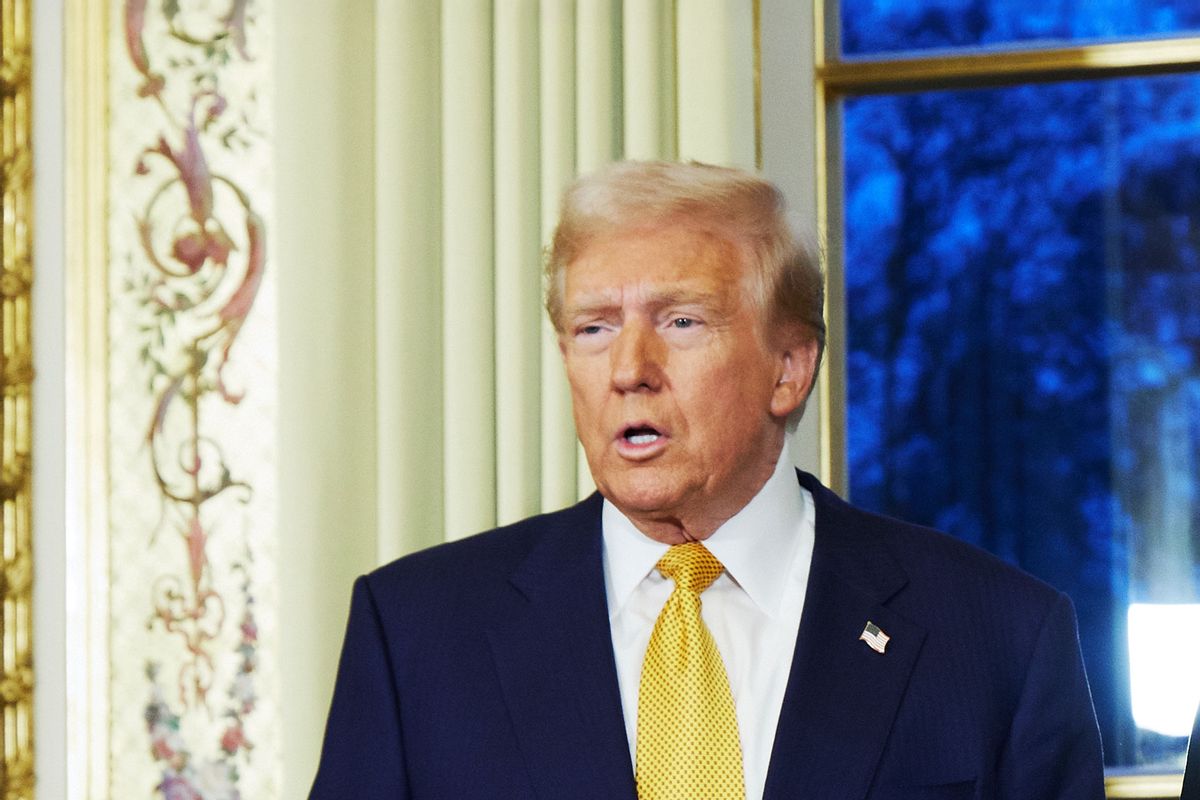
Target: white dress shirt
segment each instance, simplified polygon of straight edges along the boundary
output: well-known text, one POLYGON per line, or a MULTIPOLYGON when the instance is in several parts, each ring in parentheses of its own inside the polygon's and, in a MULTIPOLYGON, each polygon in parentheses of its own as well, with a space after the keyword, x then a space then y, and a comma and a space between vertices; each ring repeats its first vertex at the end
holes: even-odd
MULTIPOLYGON (((811 493, 799 486, 785 446, 775 470, 758 494, 740 511, 703 542, 726 569, 702 595, 702 616, 720 650, 730 682, 742 746, 747 800, 761 799, 795 645, 813 551, 814 515, 811 493)), ((648 538, 607 500, 602 513, 604 566, 609 616, 625 723, 632 759, 636 759, 637 709, 642 664, 653 626, 675 583, 654 568, 669 546, 648 538)))

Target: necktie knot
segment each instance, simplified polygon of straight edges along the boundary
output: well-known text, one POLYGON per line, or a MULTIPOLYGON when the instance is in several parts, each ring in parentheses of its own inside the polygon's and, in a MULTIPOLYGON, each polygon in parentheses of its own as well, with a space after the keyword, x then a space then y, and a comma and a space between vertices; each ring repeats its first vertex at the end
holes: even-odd
POLYGON ((700 542, 690 542, 672 546, 658 562, 657 567, 662 574, 673 579, 679 589, 699 594, 706 590, 716 579, 724 569, 720 561, 700 542))

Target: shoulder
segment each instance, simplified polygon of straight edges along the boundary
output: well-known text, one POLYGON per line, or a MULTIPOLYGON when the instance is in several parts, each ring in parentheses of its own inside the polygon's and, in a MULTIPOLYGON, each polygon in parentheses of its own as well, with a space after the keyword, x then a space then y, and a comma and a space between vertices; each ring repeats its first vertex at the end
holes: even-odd
POLYGON ((494 591, 525 563, 531 555, 552 539, 585 540, 594 536, 598 544, 601 501, 599 495, 592 495, 576 505, 560 510, 531 517, 454 541, 444 543, 404 556, 376 569, 361 579, 370 594, 386 605, 395 607, 397 601, 419 597, 426 608, 431 600, 452 595, 477 594, 494 591))
POLYGON ((838 574, 880 604, 870 612, 894 616, 893 639, 912 640, 913 662, 880 775, 879 786, 975 774, 979 785, 1005 797, 1099 797, 1102 793, 1100 744, 1080 652, 1072 605, 1064 593, 981 549, 937 531, 857 509, 806 475, 800 480, 813 495, 817 510, 817 539, 812 568, 818 570, 818 554, 825 554, 823 569, 838 574))
POLYGON ((1036 628, 1057 604, 1071 605, 1066 596, 1043 581, 980 548, 939 531, 859 509, 843 500, 809 476, 801 475, 801 482, 813 495, 817 510, 818 538, 825 537, 832 550, 838 551, 841 561, 864 565, 863 570, 894 570, 901 576, 896 580, 901 587, 892 602, 898 608, 910 608, 928 621, 943 619, 948 622, 1005 616, 1036 628))

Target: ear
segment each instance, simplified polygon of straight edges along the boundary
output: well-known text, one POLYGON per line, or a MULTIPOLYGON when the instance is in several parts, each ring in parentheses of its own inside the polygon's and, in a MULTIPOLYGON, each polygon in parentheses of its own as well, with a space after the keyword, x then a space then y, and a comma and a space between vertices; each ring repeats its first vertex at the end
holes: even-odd
POLYGON ((798 328, 789 330, 776 351, 778 356, 778 373, 771 400, 770 409, 773 416, 785 418, 805 403, 814 385, 818 350, 817 342, 809 332, 798 328))

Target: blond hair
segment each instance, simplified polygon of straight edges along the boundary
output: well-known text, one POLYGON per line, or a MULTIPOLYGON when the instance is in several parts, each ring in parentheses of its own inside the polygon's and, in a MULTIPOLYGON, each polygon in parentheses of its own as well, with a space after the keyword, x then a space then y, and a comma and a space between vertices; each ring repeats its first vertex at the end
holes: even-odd
POLYGON ((565 271, 594 241, 625 233, 682 224, 714 234, 736 248, 754 277, 755 299, 764 313, 764 324, 799 323, 811 333, 818 347, 818 364, 825 340, 823 280, 815 247, 795 236, 787 222, 784 195, 769 181, 745 171, 693 162, 689 163, 620 161, 575 181, 564 194, 559 219, 545 262, 546 310, 557 331, 563 333, 562 298, 565 271))

